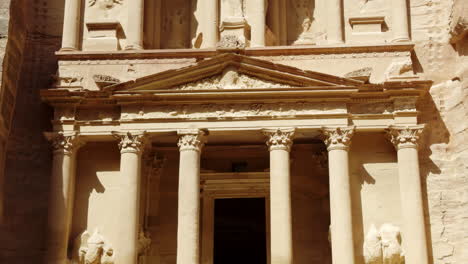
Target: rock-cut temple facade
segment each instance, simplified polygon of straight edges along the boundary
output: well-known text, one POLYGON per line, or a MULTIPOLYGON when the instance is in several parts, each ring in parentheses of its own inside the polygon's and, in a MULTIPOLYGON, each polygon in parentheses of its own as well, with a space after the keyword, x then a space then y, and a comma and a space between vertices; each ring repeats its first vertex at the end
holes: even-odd
POLYGON ((0 249, 0 263, 91 264, 307 264, 468 264, 467 215, 467 154, 468 6, 465 1, 383 0, 115 0, 12 1, 9 37, 4 62, 1 109, 2 207, 0 249), (18 75, 11 74, 19 66, 18 75))

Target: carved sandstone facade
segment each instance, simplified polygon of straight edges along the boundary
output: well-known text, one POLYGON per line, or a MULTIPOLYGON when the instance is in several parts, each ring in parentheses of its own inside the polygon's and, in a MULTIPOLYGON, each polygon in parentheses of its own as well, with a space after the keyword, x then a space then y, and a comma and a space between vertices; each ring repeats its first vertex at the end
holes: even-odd
MULTIPOLYGON (((58 70, 49 86, 40 90, 41 100, 53 109, 52 126, 44 133, 52 148, 52 165, 44 261, 48 264, 78 263, 93 264, 210 264, 231 261, 262 264, 298 264, 313 263, 346 264, 434 264, 427 217, 427 190, 421 171, 421 155, 426 155, 424 136, 427 110, 423 103, 434 82, 416 62, 411 1, 357 0, 205 0, 153 0, 64 0, 62 45, 56 54, 58 70), (261 208, 249 212, 250 204, 221 216, 225 200, 240 202, 248 200, 253 204, 260 199, 261 208), (255 214, 261 221, 242 225, 244 217, 255 214), (241 240, 244 232, 250 238, 241 240)), ((457 48, 465 37, 464 21, 461 17, 456 25, 451 25, 451 41, 457 48)))

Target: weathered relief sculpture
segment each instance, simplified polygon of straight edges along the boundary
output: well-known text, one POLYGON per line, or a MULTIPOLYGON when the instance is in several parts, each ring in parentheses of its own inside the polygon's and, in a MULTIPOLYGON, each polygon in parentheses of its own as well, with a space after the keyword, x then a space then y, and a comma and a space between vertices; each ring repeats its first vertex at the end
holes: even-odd
POLYGON ((400 229, 396 226, 389 224, 385 224, 381 226, 380 231, 382 245, 383 261, 384 264, 399 264, 403 263, 404 259, 401 244, 400 229))
POLYGON ((77 259, 72 260, 72 263, 77 264, 114 264, 114 255, 113 248, 105 241, 104 237, 100 234, 97 228, 92 235, 87 231, 83 232, 75 241, 75 251, 78 247, 78 254, 77 259))
POLYGON ((88 1, 88 5, 90 8, 89 15, 94 19, 112 17, 114 14, 110 11, 116 7, 117 5, 121 5, 123 4, 123 0, 90 0, 88 1))
POLYGON ((313 33, 312 29, 315 19, 314 21, 315 0, 294 0, 294 6, 296 14, 296 30, 298 34, 298 39, 293 44, 315 44, 317 40, 315 40, 317 36, 313 33))
POLYGON ((400 228, 391 224, 384 224, 378 231, 374 224, 371 227, 366 236, 363 248, 364 259, 366 264, 400 264, 404 263, 404 256, 401 245, 400 228))
POLYGON ((188 5, 183 1, 177 0, 179 1, 171 1, 173 5, 166 7, 165 13, 166 12, 163 23, 163 31, 166 36, 166 42, 163 42, 165 48, 187 48, 189 40, 190 14, 189 15, 188 5))
POLYGON ((370 229, 365 238, 364 247, 363 246, 365 261, 366 264, 381 264, 382 262, 382 246, 381 237, 379 232, 375 226, 376 225, 372 225, 370 229))
POLYGON ((221 40, 219 44, 218 43, 218 48, 234 48, 241 49, 249 45, 247 38, 248 26, 247 22, 245 18, 245 5, 244 0, 222 0, 221 3, 220 26, 221 40))

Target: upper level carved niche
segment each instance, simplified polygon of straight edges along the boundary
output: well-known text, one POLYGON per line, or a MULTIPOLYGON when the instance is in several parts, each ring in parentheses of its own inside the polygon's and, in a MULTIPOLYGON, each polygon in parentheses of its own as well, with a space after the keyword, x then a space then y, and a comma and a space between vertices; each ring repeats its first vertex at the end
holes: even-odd
POLYGON ((74 35, 69 32, 74 24, 71 18, 65 18, 63 50, 110 51, 129 49, 168 49, 215 48, 222 38, 236 36, 247 47, 283 46, 292 45, 316 45, 373 41, 377 43, 398 40, 409 40, 406 0, 385 1, 381 0, 292 0, 288 1, 278 0, 128 0, 87 0, 80 3, 85 6, 81 9, 77 0, 66 0, 66 7, 80 13, 83 18, 82 33, 74 35), (82 44, 73 46, 73 39, 82 37, 82 44), (75 2, 76 7, 68 2, 75 2))

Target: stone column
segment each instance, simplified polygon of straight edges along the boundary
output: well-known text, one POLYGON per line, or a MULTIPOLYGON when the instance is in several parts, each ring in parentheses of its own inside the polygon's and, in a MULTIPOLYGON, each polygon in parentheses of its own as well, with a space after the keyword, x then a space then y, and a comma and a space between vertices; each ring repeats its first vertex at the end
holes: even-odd
POLYGON ((128 12, 129 18, 126 32, 127 38, 127 44, 125 48, 127 50, 138 50, 143 49, 143 40, 144 32, 143 34, 144 22, 144 0, 132 0, 128 7, 128 12))
POLYGON ((206 23, 205 34, 204 40, 202 44, 202 48, 215 48, 218 41, 219 22, 218 21, 218 11, 219 9, 218 0, 211 0, 203 2, 207 5, 205 5, 205 15, 204 19, 206 19, 206 23))
POLYGON ((76 133, 46 133, 46 137, 51 141, 53 148, 52 173, 51 174, 47 231, 47 251, 45 263, 52 264, 62 264, 67 262, 67 254, 74 199, 75 167, 77 151, 82 144, 76 133))
POLYGON ((401 42, 410 40, 409 33, 409 24, 407 4, 407 0, 392 0, 392 20, 393 24, 392 28, 394 35, 393 42, 401 42))
POLYGON ((418 157, 418 143, 419 137, 424 128, 424 125, 420 126, 404 127, 393 126, 387 131, 390 139, 397 151, 400 189, 400 193, 403 222, 403 233, 402 235, 405 254, 405 263, 429 264, 426 236, 422 195, 421 182, 418 157))
POLYGON ((290 178, 290 151, 293 143, 294 129, 279 129, 275 130, 264 130, 264 134, 268 137, 266 142, 269 147, 270 155, 270 206, 271 254, 271 264, 293 264, 293 258, 292 225, 291 216, 291 201, 290 178))
POLYGON ((74 51, 78 50, 80 45, 79 40, 81 24, 81 0, 65 0, 64 15, 63 33, 62 40, 62 44, 61 51, 74 51))
POLYGON ((265 47, 266 18, 267 7, 265 0, 250 0, 246 2, 247 6, 247 17, 250 24, 251 30, 251 47, 265 47))
POLYGON ((344 38, 343 15, 343 7, 342 0, 328 0, 327 2, 328 6, 327 10, 328 14, 328 23, 327 38, 329 44, 337 44, 344 43, 344 38))
POLYGON ((126 242, 127 246, 120 249, 118 253, 120 263, 137 264, 138 250, 138 244, 140 221, 140 200, 141 178, 141 165, 143 149, 146 137, 145 133, 128 133, 114 133, 114 135, 119 141, 119 147, 121 152, 120 169, 120 175, 124 178, 122 186, 125 191, 125 196, 119 200, 119 205, 122 211, 126 212, 125 216, 120 226, 119 233, 120 240, 126 242))
POLYGON ((354 131, 354 127, 348 127, 346 128, 324 128, 323 132, 328 151, 329 168, 330 204, 332 257, 333 264, 355 264, 354 253, 351 196, 351 192, 348 155, 349 147, 354 131))
POLYGON ((177 244, 177 264, 195 264, 199 263, 199 234, 200 204, 200 156, 202 148, 204 144, 204 132, 195 128, 194 130, 184 130, 178 132, 179 136, 178 144, 180 152, 179 179, 178 202, 178 221, 177 244))

